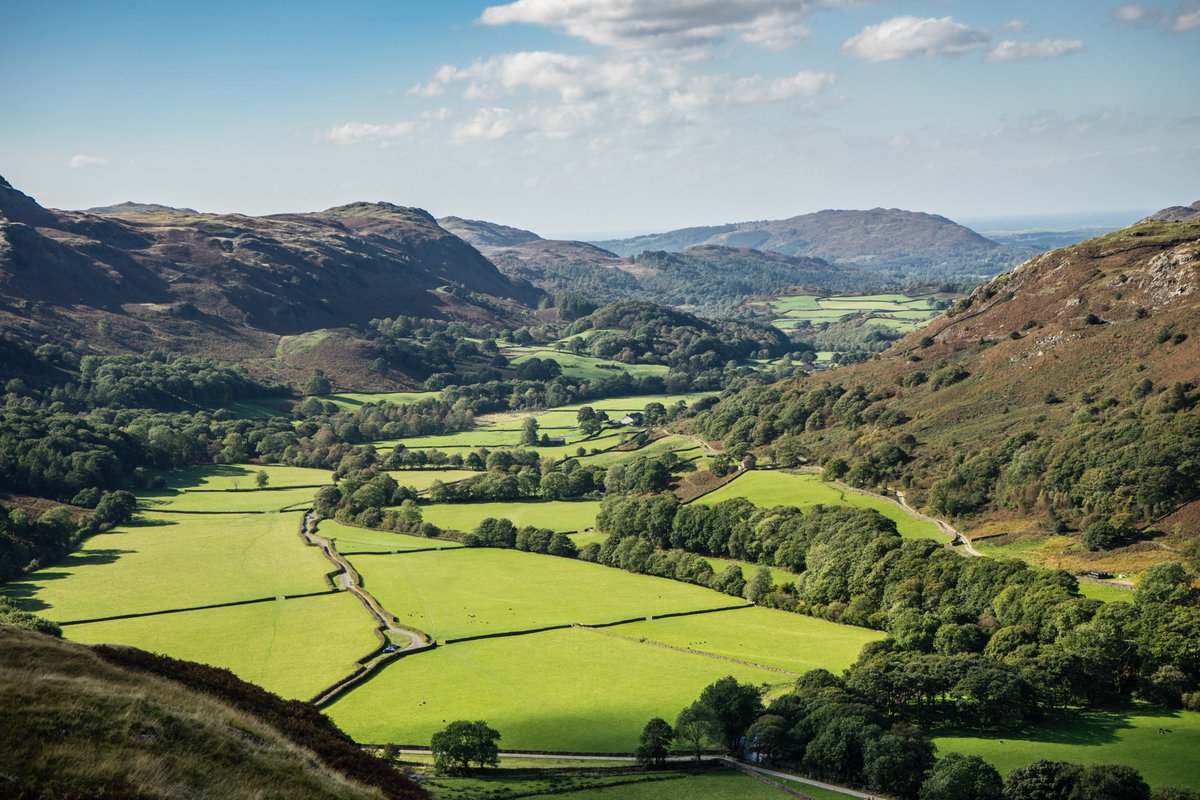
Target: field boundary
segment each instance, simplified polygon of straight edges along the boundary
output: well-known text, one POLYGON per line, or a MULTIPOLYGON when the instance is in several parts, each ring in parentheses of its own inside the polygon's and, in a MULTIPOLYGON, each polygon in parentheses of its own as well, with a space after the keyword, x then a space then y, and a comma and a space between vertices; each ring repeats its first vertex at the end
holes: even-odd
POLYGON ((146 617, 232 607, 284 600, 290 600, 329 595, 341 591, 335 588, 320 591, 290 595, 273 596, 226 602, 189 607, 184 607, 132 613, 87 619, 64 621, 55 621, 60 626, 68 626, 139 618, 146 617))
POLYGON ((637 637, 625 635, 596 627, 579 625, 580 629, 638 644, 643 644, 662 648, 682 653, 706 657, 798 678, 802 673, 733 657, 676 645, 672 645, 645 637, 637 637))

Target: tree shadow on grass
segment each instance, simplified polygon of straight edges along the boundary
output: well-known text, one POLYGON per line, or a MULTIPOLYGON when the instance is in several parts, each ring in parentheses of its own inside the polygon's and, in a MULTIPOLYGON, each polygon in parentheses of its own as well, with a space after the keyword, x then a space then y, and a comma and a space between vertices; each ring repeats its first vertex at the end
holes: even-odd
POLYGON ((10 598, 23 610, 35 612, 47 609, 51 606, 37 596, 42 590, 55 581, 72 577, 76 568, 104 565, 114 563, 122 556, 137 551, 112 548, 74 552, 58 562, 55 569, 49 569, 40 571, 23 580, 11 582, 0 588, 0 593, 10 598))
POLYGON ((958 730, 946 734, 954 736, 967 736, 984 739, 1005 741, 1087 746, 1097 746, 1119 742, 1119 732, 1147 726, 1154 722, 1160 721, 1165 723, 1178 716, 1178 712, 1162 707, 1127 703, 1103 709, 1078 710, 1063 712, 1062 716, 1028 729, 1010 732, 985 732, 958 730), (1135 717, 1143 721, 1134 722, 1135 717))

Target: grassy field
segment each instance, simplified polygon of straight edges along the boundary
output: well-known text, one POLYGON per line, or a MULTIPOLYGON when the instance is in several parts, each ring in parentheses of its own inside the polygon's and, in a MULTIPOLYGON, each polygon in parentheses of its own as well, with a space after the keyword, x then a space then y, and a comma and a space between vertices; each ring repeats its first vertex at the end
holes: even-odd
POLYGON ((1142 704, 1134 704, 1114 711, 1083 711, 1073 720, 1048 723, 1025 732, 977 736, 944 735, 933 738, 940 754, 953 751, 979 755, 990 762, 1004 775, 1013 768, 1041 759, 1060 760, 1083 764, 1125 764, 1136 766, 1151 786, 1178 785, 1200 788, 1200 713, 1168 710, 1142 704), (1170 729, 1170 734, 1159 734, 1159 729, 1170 729))
POLYGON ((319 399, 330 401, 343 408, 352 409, 368 404, 385 402, 397 404, 411 403, 426 399, 437 398, 441 392, 421 391, 404 391, 400 392, 370 393, 345 393, 323 396, 319 399))
POLYGON ((784 784, 807 795, 815 800, 844 800, 855 796, 798 781, 782 780, 784 784))
POLYGON ((435 482, 450 483, 481 475, 480 471, 466 470, 447 470, 419 469, 417 470, 395 470, 388 473, 402 486, 412 487, 421 491, 428 489, 435 482))
POLYGON ((821 480, 818 475, 793 473, 777 470, 754 470, 742 475, 728 484, 696 501, 708 505, 737 497, 743 497, 760 506, 792 505, 805 509, 818 504, 833 505, 846 505, 863 508, 873 508, 896 523, 900 534, 906 538, 924 538, 945 541, 946 537, 935 524, 915 518, 893 503, 885 499, 845 490, 838 486, 821 480))
POLYGON ((234 464, 200 466, 163 473, 169 489, 178 490, 256 490, 255 476, 261 470, 266 471, 269 477, 268 488, 304 486, 317 486, 333 483, 332 473, 325 470, 276 465, 234 464))
POLYGON ((371 652, 378 644, 371 617, 356 597, 343 591, 333 594, 248 605, 69 626, 64 629, 66 638, 84 643, 108 643, 134 646, 142 649, 228 669, 239 676, 286 698, 306 700, 354 670, 354 660, 371 652))
POLYGON ((319 521, 317 529, 318 534, 331 539, 339 551, 345 554, 385 550, 400 551, 433 548, 454 548, 462 546, 454 541, 434 539, 379 530, 373 530, 346 525, 331 519, 319 521))
POLYGON ((439 504, 422 506, 421 511, 425 520, 445 529, 471 532, 484 518, 507 518, 519 527, 529 525, 559 531, 582 531, 593 527, 599 508, 599 501, 534 501, 530 502, 495 502, 439 504))
POLYGON ((1089 582, 1080 580, 1079 585, 1079 591, 1085 597, 1100 600, 1106 602, 1133 602, 1133 591, 1115 585, 1089 582))
MULTIPOLYGON (((730 769, 723 769, 674 779, 642 783, 608 789, 598 788, 572 792, 569 796, 575 800, 672 800, 778 800, 786 795, 768 785, 730 769)), ((533 795, 534 800, 544 800, 552 795, 533 795)))
POLYGON ((135 522, 89 538, 84 544, 57 564, 0 587, 24 607, 57 621, 88 619, 316 591, 328 587, 322 576, 331 568, 318 549, 304 544, 298 533, 302 516, 298 513, 239 515, 173 515, 145 512, 135 522))
POLYGON ((689 437, 676 435, 661 438, 640 449, 632 451, 609 451, 583 457, 579 459, 582 464, 610 466, 614 464, 631 461, 643 456, 654 456, 663 455, 668 452, 675 452, 681 460, 686 460, 701 454, 702 447, 689 437))
POLYGON ((512 364, 519 365, 533 358, 552 359, 560 365, 565 376, 583 380, 592 380, 610 377, 622 372, 627 373, 634 377, 641 377, 666 374, 670 368, 664 365, 626 364, 621 362, 582 355, 577 355, 565 350, 561 351, 546 347, 515 347, 503 349, 504 355, 509 356, 512 364))
POLYGON ((884 633, 766 608, 756 607, 635 623, 604 629, 609 633, 682 647, 799 673, 814 669, 827 669, 837 675, 853 663, 866 643, 884 638, 884 633))
MULTIPOLYGON (((748 581, 756 569, 763 565, 727 558, 705 556, 704 560, 710 564, 715 572, 719 573, 731 564, 741 567, 744 576, 748 581)), ((770 566, 770 571, 774 585, 780 585, 790 582, 795 582, 800 578, 797 574, 782 568, 770 566)))
POLYGON ((400 621, 424 631, 439 640, 573 623, 595 624, 658 614, 735 605, 739 600, 705 588, 661 578, 640 575, 581 561, 509 550, 466 548, 451 552, 428 552, 399 555, 350 557, 367 587, 400 621))
POLYGON ((151 491, 137 493, 139 506, 151 510, 187 512, 234 513, 268 512, 307 505, 311 501, 317 489, 311 488, 295 488, 278 490, 254 490, 219 492, 151 491))
POLYGON ((672 721, 682 708, 694 701, 704 687, 727 674, 752 684, 791 685, 786 676, 716 659, 614 638, 577 628, 521 636, 453 644, 396 661, 373 679, 337 701, 325 711, 337 724, 359 742, 427 745, 432 734, 453 719, 485 719, 502 734, 500 746, 507 749, 549 749, 576 752, 631 752, 646 721, 657 715, 672 721))
POLYGON ((903 331, 914 330, 926 324, 941 313, 934 306, 930 297, 911 297, 895 294, 879 295, 823 297, 809 295, 788 296, 777 298, 770 303, 770 310, 775 316, 771 323, 782 329, 792 329, 806 322, 816 325, 835 321, 853 316, 865 316, 868 323, 882 325, 903 331))

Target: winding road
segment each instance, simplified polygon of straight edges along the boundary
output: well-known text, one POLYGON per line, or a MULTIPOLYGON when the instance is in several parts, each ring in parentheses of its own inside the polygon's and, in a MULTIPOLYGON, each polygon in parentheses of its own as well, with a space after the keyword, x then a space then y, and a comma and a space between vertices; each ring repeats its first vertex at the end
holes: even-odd
POLYGON ((941 530, 952 538, 950 545, 954 547, 961 545, 965 554, 974 557, 987 557, 982 553, 976 550, 971 543, 961 532, 942 520, 923 514, 909 505, 903 492, 893 490, 897 498, 896 502, 911 515, 919 519, 935 524, 941 530))

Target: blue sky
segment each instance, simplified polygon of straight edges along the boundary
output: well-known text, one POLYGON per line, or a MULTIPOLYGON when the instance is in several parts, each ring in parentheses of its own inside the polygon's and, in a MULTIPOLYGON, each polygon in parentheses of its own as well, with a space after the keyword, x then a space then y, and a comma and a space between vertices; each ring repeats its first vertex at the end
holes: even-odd
POLYGON ((78 208, 130 199, 254 214, 319 209, 356 200, 381 200, 527 227, 545 235, 595 236, 791 215, 827 208, 899 207, 941 213, 956 219, 1136 213, 1200 198, 1200 0, 1133 4, 1095 0, 955 2, 951 0, 517 0, 513 2, 216 2, 0 0, 0 174, 48 206, 78 208))

